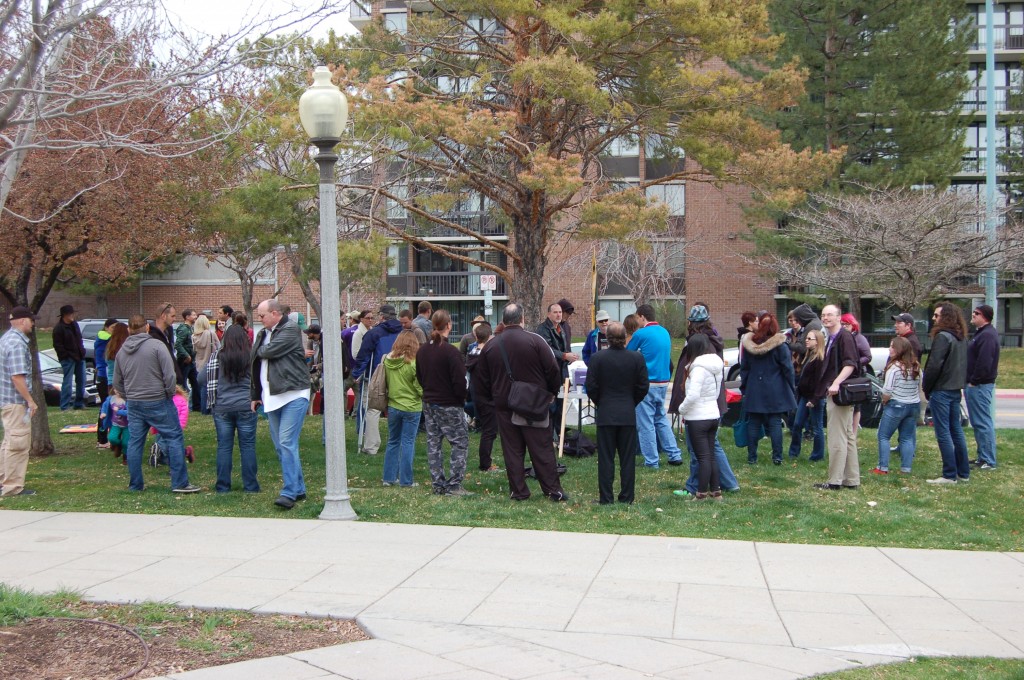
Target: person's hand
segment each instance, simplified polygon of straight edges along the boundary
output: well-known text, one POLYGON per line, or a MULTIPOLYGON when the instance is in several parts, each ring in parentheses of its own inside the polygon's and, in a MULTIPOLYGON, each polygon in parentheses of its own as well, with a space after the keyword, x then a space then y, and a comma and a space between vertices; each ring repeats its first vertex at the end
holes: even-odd
POLYGON ((833 396, 839 393, 839 388, 840 382, 833 382, 828 389, 828 394, 833 396))
POLYGON ((28 413, 30 417, 33 417, 38 410, 37 404, 33 400, 29 400, 27 404, 28 413))
POLYGON ((563 355, 565 362, 571 363, 575 361, 579 358, 576 354, 570 352, 563 355))
POLYGON ((258 400, 256 400, 251 402, 251 409, 253 412, 257 412, 258 408, 262 403, 262 401, 258 400))
POLYGON ((305 355, 307 358, 311 358, 314 354, 314 350, 312 349, 306 349, 305 351, 305 355))

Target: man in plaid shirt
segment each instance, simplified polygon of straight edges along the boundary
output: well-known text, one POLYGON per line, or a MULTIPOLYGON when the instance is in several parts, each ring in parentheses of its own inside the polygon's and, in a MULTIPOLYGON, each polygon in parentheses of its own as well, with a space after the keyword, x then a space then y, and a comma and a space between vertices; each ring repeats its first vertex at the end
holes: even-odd
POLYGON ((17 306, 10 313, 10 329, 0 339, 0 409, 2 416, 4 436, 0 451, 0 493, 3 497, 36 494, 32 490, 25 488, 24 484, 31 444, 31 418, 38 408, 31 396, 32 380, 32 359, 29 349, 29 337, 35 324, 35 317, 27 307, 17 306))

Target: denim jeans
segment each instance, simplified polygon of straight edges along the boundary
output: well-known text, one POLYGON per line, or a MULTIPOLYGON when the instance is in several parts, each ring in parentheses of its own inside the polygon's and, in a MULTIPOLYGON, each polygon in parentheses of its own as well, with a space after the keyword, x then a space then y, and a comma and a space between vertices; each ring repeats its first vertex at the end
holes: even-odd
POLYGON ((217 438, 217 449, 216 462, 217 478, 215 490, 219 492, 231 491, 231 479, 234 439, 237 432, 243 487, 246 492, 259 492, 260 488, 257 479, 256 432, 258 418, 256 413, 250 410, 244 410, 221 413, 214 413, 213 417, 217 438))
POLYGON ((411 486, 413 482, 413 462, 415 450, 415 441, 418 431, 421 411, 412 412, 402 411, 390 405, 388 411, 388 437, 383 464, 383 482, 388 483, 393 483, 397 481, 401 486, 411 486))
POLYGON ((84 408, 85 380, 85 360, 62 359, 60 363, 63 371, 63 376, 60 400, 60 409, 64 411, 72 407, 79 408, 84 408), (74 399, 72 403, 72 378, 74 382, 74 399))
MULTIPOLYGON (((720 488, 725 491, 739 490, 739 484, 731 467, 728 459, 718 439, 718 432, 716 432, 714 444, 714 455, 718 467, 720 488)), ((685 440, 690 460, 690 475, 684 488, 692 494, 696 494, 698 487, 699 463, 697 459, 688 428, 685 428, 685 440)))
POLYGON ((808 408, 806 399, 798 398, 798 406, 791 430, 792 439, 788 453, 790 458, 798 458, 801 452, 803 433, 805 429, 810 429, 813 435, 813 447, 809 460, 816 461, 824 459, 825 447, 824 418, 826 404, 825 399, 820 400, 816 406, 808 408))
POLYGON ((293 500, 306 492, 299 451, 299 438, 309 403, 309 399, 301 398, 292 401, 278 409, 266 412, 272 441, 282 468, 283 485, 280 495, 293 500))
POLYGON ((205 369, 199 372, 197 379, 199 387, 200 403, 200 409, 201 413, 209 415, 210 411, 208 403, 208 394, 207 390, 208 382, 205 369))
POLYGON ((782 413, 747 413, 747 426, 748 462, 757 462, 757 452, 761 429, 762 425, 771 443, 772 461, 780 461, 782 457, 783 438, 782 429, 782 413))
POLYGON ((904 472, 910 472, 916 449, 916 424, 919 413, 919 403, 906 403, 890 400, 884 407, 877 431, 879 451, 879 457, 878 468, 888 471, 890 458, 890 441, 893 434, 899 430, 899 449, 901 461, 900 469, 904 472))
POLYGON ((637 427, 641 450, 647 467, 659 468, 659 451, 664 451, 670 461, 681 461, 682 455, 676 440, 665 409, 666 385, 652 385, 644 399, 635 409, 637 427))
POLYGON ((981 462, 996 467, 996 437, 994 427, 993 412, 994 383, 980 385, 968 386, 964 389, 970 421, 978 448, 978 458, 981 462))
POLYGON ((128 424, 129 434, 129 443, 126 457, 129 473, 129 489, 135 491, 143 491, 144 483, 142 471, 142 460, 149 428, 153 427, 161 438, 163 449, 166 453, 171 475, 171 489, 186 488, 189 484, 187 468, 185 464, 183 435, 176 407, 171 399, 152 401, 128 400, 127 404, 130 415, 128 424))
POLYGON ((935 434, 942 459, 942 477, 954 480, 958 478, 969 479, 970 471, 966 440, 962 429, 960 404, 961 390, 936 390, 931 393, 929 400, 933 419, 935 434))

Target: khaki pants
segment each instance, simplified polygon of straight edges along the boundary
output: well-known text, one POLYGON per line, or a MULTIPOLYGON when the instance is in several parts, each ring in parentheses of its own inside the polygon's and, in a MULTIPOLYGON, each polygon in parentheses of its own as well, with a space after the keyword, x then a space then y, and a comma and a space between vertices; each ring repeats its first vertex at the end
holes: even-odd
POLYGON ((367 409, 364 416, 364 435, 362 447, 362 452, 377 455, 381 443, 379 427, 381 412, 374 409, 367 409))
POLYGON ((853 433, 853 406, 836 406, 831 397, 827 397, 827 440, 829 461, 828 468, 828 483, 850 487, 857 487, 860 483, 859 463, 856 438, 853 433))
POLYGON ((26 422, 27 406, 19 404, 2 406, 2 418, 4 433, 3 441, 0 445, 0 484, 3 490, 2 496, 18 495, 23 489, 31 445, 31 422, 26 422))

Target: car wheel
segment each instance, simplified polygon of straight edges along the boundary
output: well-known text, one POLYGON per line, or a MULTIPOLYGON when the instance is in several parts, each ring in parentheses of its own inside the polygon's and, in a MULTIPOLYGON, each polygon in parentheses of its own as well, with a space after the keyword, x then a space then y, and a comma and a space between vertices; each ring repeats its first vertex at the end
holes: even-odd
POLYGON ((730 368, 727 377, 728 382, 739 380, 740 376, 740 366, 736 365, 730 368))

